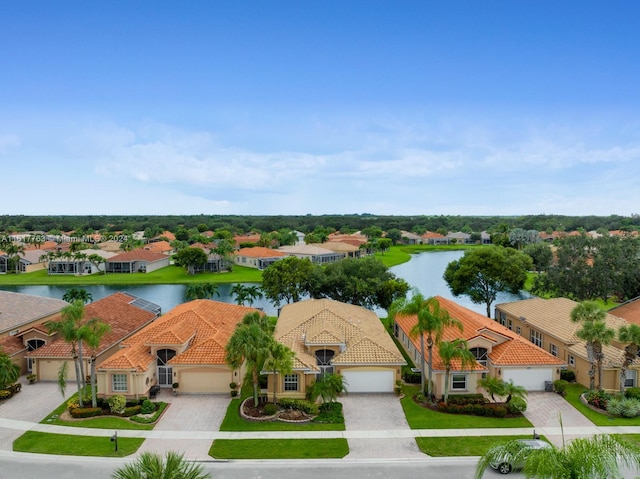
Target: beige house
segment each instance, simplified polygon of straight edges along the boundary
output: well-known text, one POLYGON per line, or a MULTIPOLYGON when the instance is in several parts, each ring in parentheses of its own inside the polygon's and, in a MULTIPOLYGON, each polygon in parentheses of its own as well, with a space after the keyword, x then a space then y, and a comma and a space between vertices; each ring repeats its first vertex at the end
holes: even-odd
POLYGON ((98 390, 101 396, 124 395, 128 397, 148 396, 150 388, 155 385, 169 389, 177 382, 181 393, 229 393, 231 382, 242 383, 244 370, 231 370, 225 363, 225 347, 238 324, 246 314, 259 311, 258 309, 215 301, 203 299, 180 304, 120 344, 121 349, 99 366, 97 374, 98 390))
MULTIPOLYGON (((513 382, 529 391, 544 391, 547 383, 559 379, 560 370, 567 365, 559 358, 552 355, 487 317, 463 307, 448 299, 437 296, 440 307, 464 326, 461 332, 458 328, 446 328, 442 340, 449 341, 458 338, 466 340, 470 350, 476 358, 476 365, 463 369, 455 362, 450 374, 449 394, 462 394, 482 392, 478 387, 478 381, 484 376, 489 375, 513 382)), ((425 345, 425 359, 422 358, 420 336, 411 337, 410 331, 418 321, 415 315, 397 315, 395 319, 394 334, 417 365, 423 364, 423 371, 428 371, 427 350, 425 345)), ((438 347, 434 344, 433 353, 433 370, 434 392, 437 398, 443 396, 445 383, 445 366, 438 354, 438 347)))
POLYGON ((375 313, 364 308, 328 299, 312 299, 286 305, 281 310, 274 334, 276 340, 292 349, 295 354, 294 369, 290 374, 274 376, 271 371, 264 371, 268 376, 268 389, 272 394, 275 386, 277 394, 289 397, 305 397, 308 386, 322 374, 334 373, 343 375, 348 393, 369 392, 393 392, 396 383, 401 377, 401 367, 407 363, 375 313))
POLYGON ((237 265, 263 270, 275 262, 288 256, 284 253, 273 249, 255 246, 257 247, 248 247, 242 248, 234 253, 234 263, 237 265))
MULTIPOLYGON (((575 372, 577 382, 584 385, 590 385, 590 364, 585 342, 576 337, 576 333, 582 326, 571 321, 571 311, 580 303, 564 298, 543 299, 538 297, 526 300, 496 305, 496 321, 566 362, 569 369, 575 372)), ((604 356, 602 388, 608 390, 620 390, 620 369, 624 356, 624 345, 615 340, 609 345, 603 347, 604 356)), ((640 358, 628 369, 623 387, 634 387, 638 385, 638 370, 640 370, 640 358)), ((608 326, 617 331, 621 325, 629 324, 623 319, 608 312, 605 320, 608 326)))

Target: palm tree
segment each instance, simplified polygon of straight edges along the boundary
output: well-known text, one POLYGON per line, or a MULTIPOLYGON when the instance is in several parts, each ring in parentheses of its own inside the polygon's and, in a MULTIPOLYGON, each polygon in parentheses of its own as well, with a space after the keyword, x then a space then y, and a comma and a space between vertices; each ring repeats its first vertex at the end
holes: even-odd
POLYGON ((234 285, 231 289, 231 294, 235 296, 236 303, 239 305, 243 305, 247 302, 249 306, 252 306, 255 300, 263 297, 264 296, 259 287, 254 285, 248 286, 239 283, 234 285))
POLYGON ((81 300, 84 304, 92 302, 92 294, 83 288, 78 288, 72 287, 65 292, 62 297, 63 300, 69 303, 73 303, 77 300, 81 300))
POLYGON ((293 362, 295 354, 289 347, 275 340, 271 342, 267 357, 263 366, 265 370, 269 370, 273 372, 273 383, 274 387, 273 394, 273 403, 276 404, 277 400, 276 394, 278 382, 278 371, 283 375, 290 374, 293 369, 293 362))
POLYGON ((624 385, 626 378, 626 373, 629 366, 638 358, 640 349, 640 325, 634 324, 630 324, 621 326, 618 331, 618 340, 622 343, 626 343, 625 350, 625 354, 620 371, 620 391, 624 392, 624 385))
POLYGON ((4 389, 5 387, 14 383, 19 379, 21 371, 20 366, 14 363, 10 356, 0 349, 0 389, 4 389))
POLYGON ((492 448, 481 457, 476 468, 475 479, 481 479, 486 469, 492 464, 504 462, 506 458, 510 458, 509 462, 519 464, 524 463, 524 473, 526 478, 566 479, 597 479, 622 478, 620 466, 624 465, 634 471, 640 471, 640 448, 608 435, 598 435, 592 437, 575 439, 561 449, 553 446, 548 448, 531 450, 518 441, 510 441, 504 444, 492 448))
POLYGON ((582 326, 576 333, 577 337, 585 341, 588 354, 588 358, 591 365, 591 369, 589 373, 591 390, 595 389, 595 383, 596 369, 598 373, 598 388, 601 388, 602 378, 602 362, 604 358, 602 350, 602 346, 610 343, 616 332, 605 324, 606 313, 597 303, 590 301, 584 301, 576 306, 571 312, 571 321, 582 324, 582 326))
POLYGON ((311 401, 316 401, 319 396, 322 400, 322 403, 330 402, 334 402, 342 392, 347 392, 346 381, 342 375, 338 374, 324 374, 315 381, 308 390, 308 396, 311 401))
POLYGON ((439 356, 445 368, 444 401, 446 403, 448 399, 449 389, 449 379, 454 360, 460 366, 460 370, 463 370, 475 364, 476 362, 475 356, 469 351, 467 342, 463 339, 458 338, 451 341, 443 341, 439 342, 438 347, 439 356))
POLYGON ((259 313, 251 313, 243 318, 243 322, 238 325, 228 342, 225 349, 225 362, 233 369, 239 369, 244 363, 250 376, 253 387, 254 405, 258 407, 259 401, 258 395, 259 383, 259 372, 262 368, 265 360, 269 353, 270 347, 274 339, 265 327, 257 319, 247 318, 254 315, 260 317, 259 313))
POLYGON ((97 397, 96 392, 97 388, 96 383, 96 361, 97 351, 100 345, 100 342, 104 335, 109 333, 111 330, 111 326, 97 319, 93 319, 80 327, 79 335, 83 338, 91 352, 90 359, 91 370, 90 373, 90 377, 92 400, 92 407, 97 407, 97 397))
POLYGON ((486 391, 490 396, 493 402, 495 402, 495 395, 504 396, 505 384, 503 380, 495 376, 487 376, 478 380, 478 385, 486 391))
POLYGON ((207 479, 211 477, 208 473, 204 472, 202 465, 185 460, 183 455, 173 451, 169 451, 164 458, 159 454, 148 452, 144 452, 133 462, 125 465, 115 470, 112 476, 113 479, 166 479, 170 478, 189 479, 207 479))
POLYGON ((522 386, 516 385, 512 379, 507 382, 503 382, 503 388, 502 395, 506 396, 506 401, 507 405, 513 398, 518 398, 523 399, 528 394, 526 389, 522 386))
POLYGON ((441 308, 438 300, 434 297, 425 299, 423 295, 416 290, 414 290, 411 300, 401 299, 393 303, 388 314, 392 319, 397 315, 413 315, 417 316, 417 321, 408 334, 412 337, 420 336, 421 360, 420 368, 421 372, 421 392, 425 394, 424 361, 424 352, 425 334, 428 351, 428 376, 427 397, 431 400, 432 392, 433 345, 439 343, 446 328, 451 327, 457 327, 461 332, 463 327, 460 321, 451 317, 447 311, 441 308))
POLYGON ((220 296, 218 289, 218 285, 214 283, 194 283, 187 286, 185 290, 185 300, 189 301, 197 299, 210 299, 216 296, 220 296))
POLYGON ((5 252, 8 257, 15 265, 15 273, 18 274, 19 272, 19 260, 20 255, 24 256, 25 252, 25 245, 12 242, 7 242, 6 246, 3 248, 5 252))

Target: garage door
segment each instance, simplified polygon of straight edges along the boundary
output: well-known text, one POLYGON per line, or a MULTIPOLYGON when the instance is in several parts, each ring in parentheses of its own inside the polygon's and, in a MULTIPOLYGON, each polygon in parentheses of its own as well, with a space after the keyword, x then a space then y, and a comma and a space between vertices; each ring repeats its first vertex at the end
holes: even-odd
POLYGON ((549 368, 514 369, 507 369, 503 368, 503 379, 506 381, 513 380, 514 384, 522 386, 529 391, 543 391, 545 388, 545 381, 553 381, 553 369, 549 368))
POLYGON ((393 392, 394 388, 394 372, 390 370, 386 371, 343 371, 342 374, 346 382, 346 386, 348 393, 369 392, 393 392))
POLYGON ((231 374, 227 372, 203 372, 183 371, 180 375, 180 390, 186 393, 228 393, 231 374))

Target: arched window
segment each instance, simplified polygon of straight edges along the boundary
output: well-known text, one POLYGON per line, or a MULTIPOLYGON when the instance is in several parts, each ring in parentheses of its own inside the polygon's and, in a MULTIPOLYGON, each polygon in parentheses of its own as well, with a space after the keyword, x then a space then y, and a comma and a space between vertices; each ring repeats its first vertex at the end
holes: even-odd
POLYGON ((157 365, 162 366, 166 365, 170 359, 171 360, 176 354, 176 351, 169 349, 161 349, 157 351, 157 365))
POLYGON ((485 367, 487 366, 488 355, 488 351, 486 348, 476 347, 475 348, 471 348, 470 351, 474 356, 479 364, 480 364, 485 367))
POLYGON ((331 362, 335 354, 334 350, 325 349, 316 351, 315 357, 316 355, 317 364, 321 371, 319 376, 322 376, 326 374, 331 374, 335 371, 331 363, 331 362))
POLYGON ((44 340, 40 339, 31 339, 27 341, 27 349, 28 351, 32 351, 37 349, 45 345, 46 343, 44 340))

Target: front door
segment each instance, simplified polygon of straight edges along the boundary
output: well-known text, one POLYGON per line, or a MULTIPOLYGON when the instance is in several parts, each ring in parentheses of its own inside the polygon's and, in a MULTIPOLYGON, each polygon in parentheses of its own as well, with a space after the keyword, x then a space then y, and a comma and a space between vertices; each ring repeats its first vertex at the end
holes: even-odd
POLYGON ((170 387, 172 384, 172 367, 168 366, 158 366, 158 385, 162 387, 170 387))

